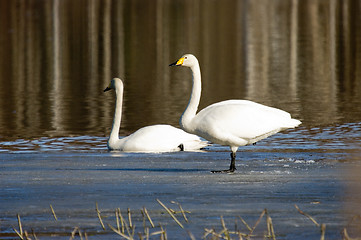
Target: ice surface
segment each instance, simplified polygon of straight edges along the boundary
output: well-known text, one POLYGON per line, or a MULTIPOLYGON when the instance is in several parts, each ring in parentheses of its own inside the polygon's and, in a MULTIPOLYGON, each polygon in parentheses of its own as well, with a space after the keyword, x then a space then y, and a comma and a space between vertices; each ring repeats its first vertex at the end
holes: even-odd
MULTIPOLYGON (((106 239, 117 235, 107 227, 107 231, 102 230, 94 208, 97 201, 106 223, 116 226, 114 211, 119 207, 125 216, 126 209, 130 208, 138 231, 142 231, 143 221, 140 211, 144 206, 148 209, 154 221, 166 227, 169 239, 181 239, 188 238, 187 230, 199 239, 203 234, 205 228, 221 229, 220 217, 222 216, 230 229, 234 229, 235 223, 241 231, 248 232, 239 217, 243 217, 252 227, 265 207, 272 218, 278 239, 312 239, 320 237, 320 230, 308 219, 296 211, 295 204, 318 221, 327 225, 326 236, 330 239, 339 239, 341 230, 356 212, 348 212, 346 205, 357 206, 359 193, 347 190, 348 183, 357 181, 349 176, 345 177, 349 166, 358 166, 357 161, 352 161, 356 145, 338 148, 328 145, 314 147, 314 141, 307 141, 308 136, 304 131, 296 132, 286 135, 279 134, 253 146, 244 147, 239 150, 236 163, 237 171, 233 174, 213 174, 209 171, 227 168, 230 162, 228 148, 216 145, 211 146, 203 151, 154 154, 110 152, 106 149, 106 138, 88 136, 84 137, 48 138, 1 143, 2 151, 0 155, 0 220, 2 233, 14 233, 12 227, 17 226, 16 214, 20 214, 24 228, 31 233, 31 228, 40 235, 40 239, 55 238, 49 234, 71 233, 75 226, 91 235, 96 235, 96 239, 106 239), (181 229, 165 212, 155 199, 159 199, 169 207, 179 209, 172 201, 179 202, 188 213, 189 223, 185 222, 180 214, 177 215, 184 225, 186 230, 181 229), (59 220, 55 221, 50 210, 50 203, 53 207, 59 220), (293 142, 290 136, 296 136, 304 141, 293 142)), ((264 218, 255 232, 261 240, 266 229, 266 223, 264 218)), ((58 239, 69 239, 60 235, 58 239)))

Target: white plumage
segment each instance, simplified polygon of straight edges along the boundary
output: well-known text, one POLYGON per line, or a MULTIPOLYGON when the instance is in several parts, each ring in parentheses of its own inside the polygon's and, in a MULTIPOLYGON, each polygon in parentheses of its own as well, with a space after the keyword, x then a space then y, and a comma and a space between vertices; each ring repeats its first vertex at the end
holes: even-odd
POLYGON ((186 132, 198 135, 211 142, 231 147, 231 164, 229 169, 219 172, 233 172, 235 169, 235 155, 238 147, 254 143, 287 128, 293 128, 302 123, 298 120, 292 119, 290 114, 285 111, 246 100, 229 100, 216 103, 209 106, 197 113, 197 109, 199 104, 201 93, 201 74, 199 64, 197 58, 190 54, 186 54, 169 66, 185 66, 191 68, 193 79, 193 84, 191 96, 187 107, 180 119, 180 125, 186 132))
POLYGON ((208 142, 201 140, 198 136, 187 133, 180 129, 169 125, 165 125, 161 124, 144 127, 138 130, 129 136, 119 139, 119 132, 122 112, 123 90, 123 82, 118 78, 114 78, 104 92, 115 88, 116 96, 116 103, 113 124, 110 136, 107 145, 109 150, 117 150, 131 152, 168 152, 184 150, 197 150, 208 145, 208 142))

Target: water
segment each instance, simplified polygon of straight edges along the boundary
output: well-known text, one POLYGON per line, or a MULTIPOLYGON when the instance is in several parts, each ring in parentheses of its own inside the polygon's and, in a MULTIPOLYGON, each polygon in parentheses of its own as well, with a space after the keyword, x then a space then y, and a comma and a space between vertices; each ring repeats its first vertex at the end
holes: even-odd
MULTIPOLYGON (((99 204, 105 222, 115 226, 114 210, 119 207, 125 217, 127 208, 131 209, 137 232, 144 230, 140 210, 146 206, 155 222, 164 225, 171 240, 189 238, 187 231, 191 231, 198 240, 207 228, 222 229, 221 216, 232 231, 235 224, 243 233, 248 231, 240 220, 239 215, 252 227, 265 207, 274 224, 277 239, 320 239, 320 230, 307 218, 296 211, 295 204, 318 221, 326 224, 326 239, 339 239, 345 226, 352 237, 361 236, 358 217, 361 199, 359 182, 361 129, 361 50, 361 6, 359 1, 261 1, 87 1, 4 1, 0 3, 0 239, 15 238, 13 227, 17 228, 16 214, 20 214, 24 229, 30 232, 32 228, 40 239, 68 239, 76 226, 91 239, 107 239, 117 237, 106 224, 107 231, 102 230, 95 209, 95 201, 99 204), (181 68, 169 68, 168 65, 187 52, 195 54, 200 61, 203 81, 200 109, 214 102, 229 99, 248 99, 285 110, 304 123, 300 127, 274 135, 252 146, 240 148, 237 158, 235 174, 210 174, 211 170, 225 169, 229 164, 229 152, 227 147, 213 145, 200 152, 186 152, 159 154, 109 153, 105 144, 111 127, 114 108, 114 94, 101 91, 109 84, 111 77, 121 77, 125 83, 125 99, 120 133, 123 137, 143 126, 160 123, 178 126, 178 120, 187 103, 191 86, 189 70, 181 68), (178 201, 188 212, 189 224, 177 214, 187 230, 182 230, 155 200, 160 200, 173 209, 178 207, 170 201, 178 201), (49 204, 54 207, 59 221, 54 221, 49 204)), ((255 230, 256 238, 262 239, 267 230, 265 217, 255 230)))

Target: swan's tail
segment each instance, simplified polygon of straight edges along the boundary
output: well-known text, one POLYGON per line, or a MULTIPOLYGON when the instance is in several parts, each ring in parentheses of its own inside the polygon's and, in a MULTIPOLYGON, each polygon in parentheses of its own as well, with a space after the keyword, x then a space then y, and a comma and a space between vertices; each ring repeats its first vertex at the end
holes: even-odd
POLYGON ((288 128, 294 128, 298 126, 302 123, 300 120, 294 119, 289 119, 291 120, 287 121, 285 127, 288 128))
POLYGON ((184 151, 190 151, 199 150, 206 147, 210 145, 210 143, 209 142, 205 140, 200 138, 200 139, 189 141, 183 141, 184 151))

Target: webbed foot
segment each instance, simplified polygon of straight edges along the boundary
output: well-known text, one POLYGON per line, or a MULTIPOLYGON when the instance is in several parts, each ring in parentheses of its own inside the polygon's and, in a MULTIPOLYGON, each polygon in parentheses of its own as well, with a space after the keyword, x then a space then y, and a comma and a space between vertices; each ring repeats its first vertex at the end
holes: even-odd
POLYGON ((236 169, 235 164, 236 153, 234 152, 233 151, 230 155, 231 157, 231 161, 230 168, 225 170, 216 170, 210 172, 212 173, 231 173, 235 172, 236 169))
POLYGON ((234 173, 236 169, 236 168, 232 169, 220 170, 214 170, 210 172, 212 173, 234 173))

